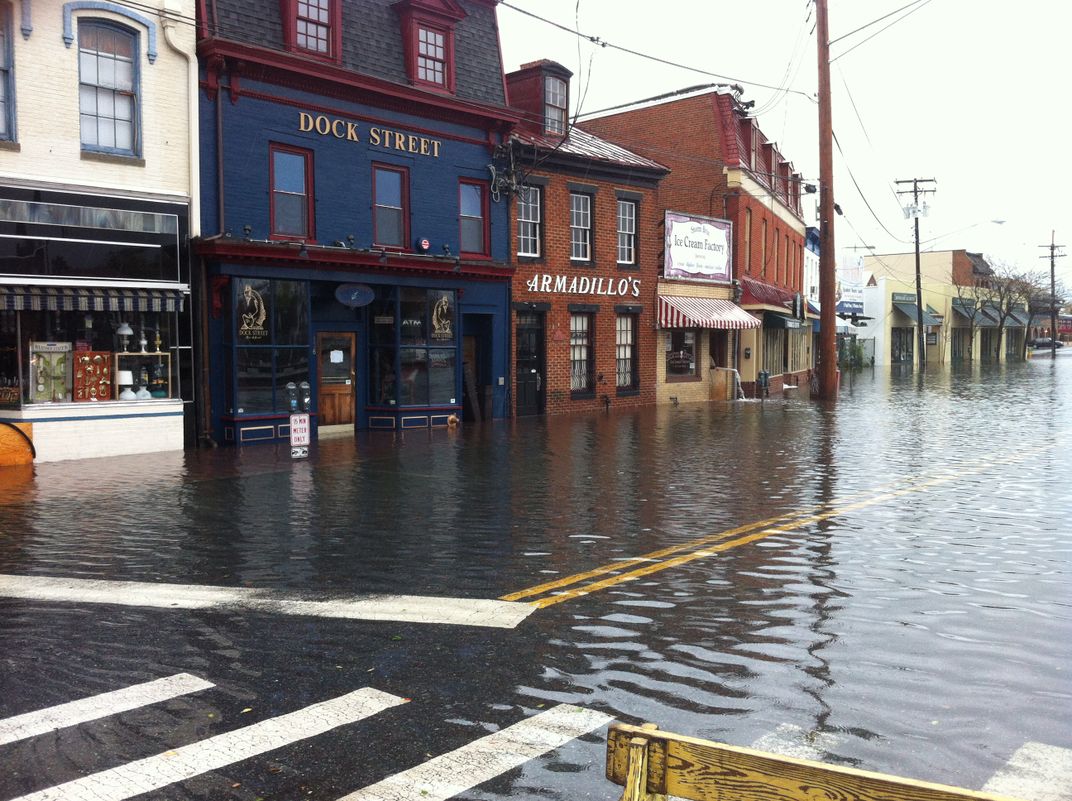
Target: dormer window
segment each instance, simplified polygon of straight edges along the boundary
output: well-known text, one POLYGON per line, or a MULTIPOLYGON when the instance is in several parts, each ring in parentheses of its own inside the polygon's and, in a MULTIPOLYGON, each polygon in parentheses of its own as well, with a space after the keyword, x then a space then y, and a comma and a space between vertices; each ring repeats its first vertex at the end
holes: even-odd
POLYGON ((442 31, 418 25, 417 76, 418 81, 442 86, 446 85, 447 64, 446 57, 446 34, 442 31))
POLYGON ((567 106, 567 82, 558 77, 547 75, 544 81, 544 110, 545 132, 551 134, 566 134, 567 106))
POLYGON ((330 8, 331 0, 299 0, 297 7, 296 30, 296 44, 299 49, 306 50, 323 55, 330 55, 330 8))
POLYGON ((342 0, 280 0, 283 16, 285 42, 287 49, 308 55, 337 62, 341 60, 341 10, 342 0))
POLYGON ((406 67, 409 78, 413 84, 451 93, 455 92, 454 30, 457 23, 466 17, 466 11, 454 0, 400 0, 393 5, 400 18, 406 67))

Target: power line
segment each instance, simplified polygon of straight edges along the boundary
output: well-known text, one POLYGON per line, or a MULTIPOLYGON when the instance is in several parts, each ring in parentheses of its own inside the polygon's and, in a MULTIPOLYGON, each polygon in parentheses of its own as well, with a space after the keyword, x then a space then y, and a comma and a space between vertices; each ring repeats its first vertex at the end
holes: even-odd
POLYGON ((848 164, 847 160, 835 133, 833 139, 837 147, 839 152, 842 156, 844 165, 858 193, 873 217, 887 234, 896 241, 906 244, 910 244, 909 241, 901 239, 895 235, 888 229, 875 212, 861 188, 848 164))
POLYGON ((910 7, 918 4, 925 0, 914 0, 912 2, 873 20, 837 38, 830 41, 829 44, 833 45, 842 40, 881 21, 910 7))
POLYGON ((870 36, 831 59, 831 64, 872 39, 889 28, 896 24, 927 5, 934 0, 924 0, 921 4, 916 6, 905 14, 879 30, 870 36))
MULTIPOLYGON (((611 43, 598 36, 587 34, 506 2, 500 2, 500 5, 559 29, 563 31, 588 40, 592 43, 604 48, 609 48, 668 66, 686 70, 735 83, 776 90, 781 88, 768 84, 729 76, 672 61, 656 56, 611 43)), ((789 89, 787 93, 796 94, 814 101, 810 95, 803 91, 789 89)))

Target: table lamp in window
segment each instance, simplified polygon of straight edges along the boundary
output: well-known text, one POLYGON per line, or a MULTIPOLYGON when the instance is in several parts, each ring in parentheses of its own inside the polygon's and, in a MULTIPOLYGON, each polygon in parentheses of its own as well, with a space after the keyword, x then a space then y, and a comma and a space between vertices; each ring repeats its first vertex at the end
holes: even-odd
POLYGON ((116 334, 120 337, 121 346, 123 352, 128 352, 128 347, 129 337, 133 335, 134 332, 129 324, 122 321, 116 330, 116 334))
POLYGON ((116 384, 123 389, 118 396, 120 400, 136 400, 136 395, 131 388, 133 384, 133 372, 130 370, 119 370, 116 374, 117 379, 116 384))

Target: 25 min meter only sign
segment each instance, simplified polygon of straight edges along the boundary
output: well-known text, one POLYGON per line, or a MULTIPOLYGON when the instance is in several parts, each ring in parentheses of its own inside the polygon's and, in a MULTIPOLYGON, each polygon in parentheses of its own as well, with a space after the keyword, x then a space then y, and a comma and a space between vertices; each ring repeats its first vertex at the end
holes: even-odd
POLYGON ((290 414, 290 441, 292 458, 304 458, 308 457, 311 436, 310 415, 306 413, 290 414))

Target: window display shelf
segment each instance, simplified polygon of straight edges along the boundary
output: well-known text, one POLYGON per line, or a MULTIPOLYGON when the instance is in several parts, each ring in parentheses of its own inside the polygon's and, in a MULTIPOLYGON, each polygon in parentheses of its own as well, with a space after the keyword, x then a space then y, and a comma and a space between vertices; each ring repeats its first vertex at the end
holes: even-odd
POLYGON ((172 398, 172 387, 171 354, 166 352, 119 352, 114 354, 115 400, 130 400, 165 399, 172 398))

